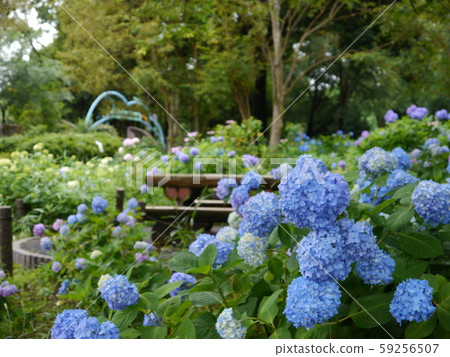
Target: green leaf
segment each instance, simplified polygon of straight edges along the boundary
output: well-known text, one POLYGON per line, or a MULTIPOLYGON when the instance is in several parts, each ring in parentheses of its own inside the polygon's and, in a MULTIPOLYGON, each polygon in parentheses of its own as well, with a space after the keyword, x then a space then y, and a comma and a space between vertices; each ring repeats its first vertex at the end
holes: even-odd
POLYGON ((407 327, 405 331, 405 338, 410 339, 418 339, 423 338, 428 336, 433 332, 435 328, 437 323, 436 317, 437 316, 433 315, 432 316, 429 320, 421 322, 411 322, 407 327))
POLYGON ((158 308, 159 300, 158 296, 154 293, 152 292, 149 292, 145 293, 140 296, 140 300, 145 304, 146 308, 147 309, 151 310, 155 310, 158 308))
POLYGON ((310 329, 309 330, 303 327, 297 329, 295 336, 296 339, 324 339, 328 337, 329 330, 328 326, 322 325, 317 325, 310 329))
POLYGON ((141 333, 141 338, 146 339, 162 339, 166 337, 167 333, 167 327, 163 326, 159 327, 160 326, 145 326, 138 328, 141 333))
POLYGON ((189 295, 189 298, 193 305, 198 307, 208 305, 216 305, 222 303, 222 298, 220 294, 216 292, 208 291, 204 291, 202 292, 194 292, 189 295))
POLYGON ((163 298, 172 291, 181 286, 184 282, 185 281, 175 281, 177 282, 168 283, 158 288, 153 292, 159 299, 163 298))
POLYGON ((176 337, 183 339, 194 339, 196 338, 196 334, 195 327, 191 320, 188 318, 184 318, 177 328, 176 337))
POLYGON ((205 265, 195 268, 189 270, 188 273, 193 274, 199 274, 208 275, 211 270, 211 266, 205 265))
POLYGON ((196 339, 210 339, 219 337, 216 331, 215 327, 216 319, 213 314, 209 312, 205 312, 196 318, 192 320, 195 328, 196 334, 196 339))
POLYGON ((392 195, 392 199, 399 199, 408 197, 410 198, 412 194, 412 193, 417 185, 417 183, 412 183, 403 186, 395 191, 396 192, 392 195))
POLYGON ((136 329, 132 328, 128 328, 120 332, 120 338, 123 339, 135 339, 141 335, 141 332, 136 329))
POLYGON ((279 278, 281 278, 282 277, 284 272, 283 268, 283 264, 279 258, 273 257, 268 262, 268 268, 271 273, 275 276, 279 278))
POLYGON ((207 246, 198 258, 198 263, 199 267, 206 266, 212 267, 215 261, 217 253, 217 249, 215 245, 213 244, 209 244, 211 245, 207 246))
POLYGON ((268 338, 273 339, 291 339, 292 337, 290 331, 286 328, 279 328, 268 338))
POLYGON ((292 273, 292 272, 297 271, 299 270, 299 266, 298 262, 295 251, 289 258, 286 263, 286 268, 287 266, 288 271, 292 273))
POLYGON ((187 272, 191 269, 199 267, 198 266, 198 259, 193 253, 185 251, 182 251, 174 256, 168 263, 168 268, 174 271, 186 273, 187 272))
POLYGON ((353 182, 357 180, 360 176, 360 174, 358 170, 354 170, 356 171, 348 171, 344 173, 344 177, 345 181, 349 182, 353 182))
POLYGON ((181 297, 177 295, 177 296, 172 297, 162 302, 159 306, 157 311, 162 320, 166 320, 168 316, 170 316, 176 312, 181 303, 181 297))
POLYGON ((427 280, 431 288, 432 287, 433 289, 433 294, 434 294, 439 290, 440 286, 440 284, 438 276, 431 274, 422 274, 424 275, 420 276, 420 280, 427 280))
POLYGON ((404 259, 400 258, 396 258, 395 261, 396 265, 395 266, 395 270, 393 274, 394 280, 397 284, 409 278, 417 278, 424 273, 428 266, 428 262, 419 260, 412 260, 408 261, 404 259))
POLYGON ((357 302, 353 301, 350 307, 349 314, 357 327, 367 329, 379 326, 379 324, 383 324, 389 322, 392 318, 392 317, 389 311, 389 306, 392 299, 392 294, 381 293, 362 297, 357 299, 357 302))
POLYGON ((408 253, 417 258, 430 258, 438 256, 443 254, 442 244, 438 239, 430 235, 425 233, 413 232, 404 232, 400 233, 395 234, 401 237, 399 241, 404 250, 408 253))
POLYGON ((112 321, 117 327, 121 330, 128 326, 134 321, 137 316, 139 311, 132 306, 130 306, 123 310, 117 311, 114 315, 112 321))
POLYGON ((299 241, 299 239, 295 238, 292 232, 291 226, 283 223, 278 226, 278 234, 282 244, 292 249, 297 244, 296 240, 299 241))
POLYGON ((436 311, 437 317, 441 325, 448 331, 450 331, 450 283, 448 283, 442 288, 441 288, 437 294, 436 300, 437 302, 437 307, 436 311))
POLYGON ((402 227, 407 224, 409 224, 411 220, 414 215, 414 211, 407 208, 405 208, 401 206, 399 206, 399 208, 390 215, 387 220, 387 226, 388 226, 390 230, 395 231, 399 230, 402 227))
POLYGON ((260 313, 263 313, 269 310, 272 305, 276 304, 278 297, 283 291, 283 289, 280 289, 276 291, 269 297, 264 299, 260 306, 260 313))

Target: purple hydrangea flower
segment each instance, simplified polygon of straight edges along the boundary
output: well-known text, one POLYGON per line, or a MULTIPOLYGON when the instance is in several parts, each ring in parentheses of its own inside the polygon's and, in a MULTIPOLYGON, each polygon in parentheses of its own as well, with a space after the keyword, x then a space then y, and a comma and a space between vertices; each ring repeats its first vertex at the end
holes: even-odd
POLYGON ((370 134, 369 131, 365 130, 363 132, 362 130, 361 136, 364 140, 366 138, 369 137, 370 134))
POLYGON ((233 209, 238 213, 240 213, 240 206, 241 206, 249 199, 250 195, 248 189, 248 187, 244 186, 240 186, 236 188, 235 188, 232 193, 230 198, 230 202, 232 206, 233 209))
POLYGON ((85 262, 87 261, 83 258, 77 258, 76 257, 75 268, 79 270, 83 270, 83 269, 87 268, 88 265, 85 262))
POLYGON ((58 273, 62 270, 62 266, 60 262, 56 261, 55 260, 52 264, 51 268, 53 272, 58 273))
POLYGON ((33 235, 36 237, 43 237, 45 233, 45 225, 43 224, 35 224, 33 228, 33 235))
POLYGON ((345 161, 341 160, 338 162, 338 166, 342 169, 345 169, 346 165, 345 161))
POLYGON ((233 178, 223 178, 218 181, 216 192, 216 196, 220 199, 224 199, 229 196, 230 192, 230 188, 234 188, 237 187, 237 183, 235 179, 233 178))
POLYGON ((236 151, 233 150, 228 153, 228 157, 232 158, 236 155, 236 151))
POLYGON ((441 109, 443 110, 436 111, 435 115, 438 119, 442 120, 446 120, 449 119, 449 114, 446 109, 441 109))
POLYGON ((190 155, 194 157, 198 155, 199 153, 199 149, 194 147, 190 148, 190 155))
POLYGON ((242 157, 242 162, 243 160, 242 166, 248 168, 249 168, 258 164, 259 160, 258 158, 252 155, 246 154, 245 153, 242 157))
POLYGON ((7 297, 11 295, 16 293, 18 290, 16 286, 17 285, 11 284, 10 283, 6 281, 0 284, 0 297, 6 298, 7 297))
POLYGON ((399 118, 398 114, 391 110, 391 109, 387 111, 384 117, 384 118, 387 123, 391 123, 395 121, 399 118))
POLYGON ((61 219, 58 219, 53 223, 52 228, 55 232, 58 232, 64 223, 65 222, 61 219))

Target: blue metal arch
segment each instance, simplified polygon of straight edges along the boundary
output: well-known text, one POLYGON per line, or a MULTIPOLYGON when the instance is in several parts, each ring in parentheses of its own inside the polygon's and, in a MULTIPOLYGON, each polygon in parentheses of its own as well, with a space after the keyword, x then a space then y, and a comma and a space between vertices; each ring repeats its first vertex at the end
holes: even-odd
POLYGON ((91 105, 85 119, 85 124, 89 129, 93 129, 99 125, 107 122, 111 120, 124 120, 137 122, 145 126, 147 131, 153 134, 158 141, 165 147, 165 139, 163 131, 158 121, 156 114, 150 113, 149 109, 141 99, 135 97, 130 101, 120 93, 116 91, 105 91, 98 96, 91 105), (106 98, 112 102, 112 110, 105 116, 96 121, 92 118, 95 110, 101 101, 106 98), (142 119, 142 113, 136 111, 126 110, 115 110, 115 101, 113 97, 116 97, 128 106, 132 106, 136 105, 142 107, 148 114, 148 122, 142 119))

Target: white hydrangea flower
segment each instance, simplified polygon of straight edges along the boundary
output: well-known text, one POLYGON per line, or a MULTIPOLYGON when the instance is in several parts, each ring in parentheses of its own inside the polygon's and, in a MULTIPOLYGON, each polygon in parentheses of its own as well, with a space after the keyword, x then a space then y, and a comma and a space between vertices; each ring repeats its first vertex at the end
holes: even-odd
POLYGON ((100 290, 105 284, 108 280, 112 278, 111 275, 107 274, 106 275, 102 275, 99 280, 98 283, 98 289, 100 290))
POLYGON ((102 252, 99 250, 94 250, 90 255, 90 259, 94 259, 102 255, 102 252))
POLYGON ((239 321, 235 320, 232 314, 234 309, 228 308, 224 309, 217 319, 215 326, 218 333, 223 339, 240 339, 244 338, 248 328, 242 326, 242 325, 239 321))

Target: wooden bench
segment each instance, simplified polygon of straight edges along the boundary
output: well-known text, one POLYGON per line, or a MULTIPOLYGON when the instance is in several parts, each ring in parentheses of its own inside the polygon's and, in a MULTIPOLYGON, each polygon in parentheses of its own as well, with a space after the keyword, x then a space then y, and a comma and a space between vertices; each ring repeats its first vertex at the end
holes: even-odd
MULTIPOLYGON (((233 210, 231 205, 215 197, 214 199, 201 199, 202 194, 208 189, 215 189, 219 180, 225 177, 234 178, 239 184, 244 175, 228 175, 208 174, 195 176, 186 174, 172 174, 169 178, 164 175, 154 175, 148 177, 147 184, 150 187, 163 187, 166 197, 176 202, 176 206, 145 206, 145 219, 155 221, 154 231, 157 237, 164 232, 164 235, 170 231, 174 220, 178 217, 178 221, 187 216, 193 216, 194 222, 194 229, 204 228, 208 232, 214 223, 222 223, 226 222, 229 215, 233 210)), ((263 175, 262 187, 268 190, 275 188, 278 182, 270 175, 263 175)))

